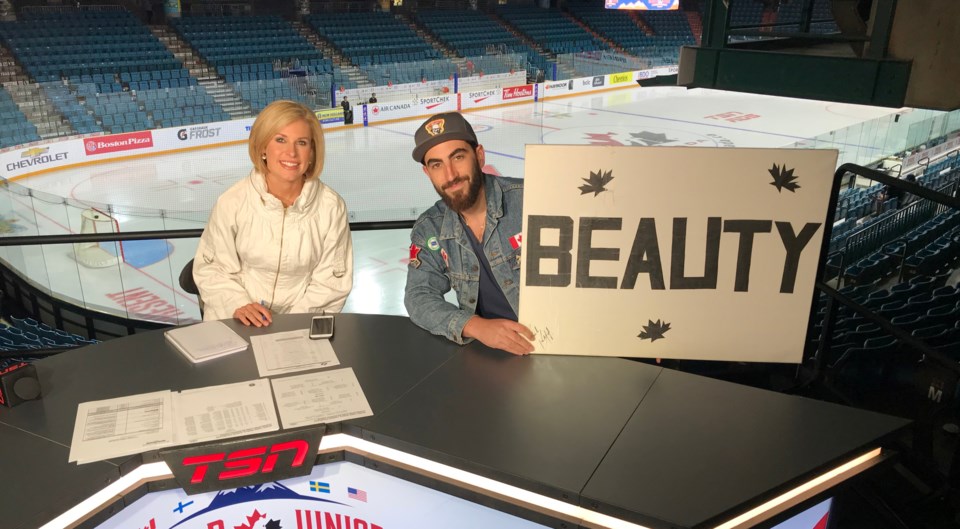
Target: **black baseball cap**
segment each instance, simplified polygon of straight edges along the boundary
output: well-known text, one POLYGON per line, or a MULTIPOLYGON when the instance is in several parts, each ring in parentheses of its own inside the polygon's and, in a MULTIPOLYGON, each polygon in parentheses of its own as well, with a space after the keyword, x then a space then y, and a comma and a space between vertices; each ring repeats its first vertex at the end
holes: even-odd
POLYGON ((452 140, 462 140, 470 143, 475 146, 479 143, 472 127, 459 112, 448 112, 434 115, 421 124, 417 129, 415 135, 415 141, 416 145, 412 153, 413 159, 421 164, 427 151, 441 143, 452 140))

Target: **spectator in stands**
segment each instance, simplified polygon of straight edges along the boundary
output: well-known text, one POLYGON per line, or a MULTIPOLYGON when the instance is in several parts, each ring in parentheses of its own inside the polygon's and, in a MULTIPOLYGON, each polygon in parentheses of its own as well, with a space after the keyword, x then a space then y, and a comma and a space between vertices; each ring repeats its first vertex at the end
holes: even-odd
POLYGON ((296 102, 280 100, 270 104, 260 113, 251 129, 248 152, 254 167, 249 176, 229 188, 217 200, 200 240, 194 262, 193 274, 204 304, 204 320, 213 320, 233 317, 245 325, 264 326, 271 324, 273 313, 335 312, 341 310, 352 287, 353 254, 346 207, 341 197, 319 180, 324 160, 324 140, 321 125, 309 108, 296 102))
MULTIPOLYGON (((916 197, 912 193, 902 192, 902 199, 898 201, 898 207, 902 208, 908 205, 916 200, 916 197)), ((912 184, 916 184, 916 176, 912 173, 910 173, 905 176, 904 180, 912 184)))
POLYGON ((370 104, 377 103, 378 101, 376 97, 375 93, 371 93, 371 95, 368 101, 370 104))
POLYGON ((442 199, 418 218, 411 232, 410 260, 405 293, 405 305, 413 323, 431 332, 461 344, 475 338, 487 346, 518 354, 527 354, 533 351, 533 333, 518 321, 523 180, 483 174, 485 153, 469 123, 457 112, 448 112, 432 116, 416 129, 413 157, 419 163, 442 199), (446 302, 443 297, 452 288, 457 292, 458 306, 446 302))
POLYGON ((144 19, 147 24, 154 24, 154 15, 153 11, 154 7, 153 4, 153 0, 140 0, 140 4, 142 9, 144 13, 144 19))

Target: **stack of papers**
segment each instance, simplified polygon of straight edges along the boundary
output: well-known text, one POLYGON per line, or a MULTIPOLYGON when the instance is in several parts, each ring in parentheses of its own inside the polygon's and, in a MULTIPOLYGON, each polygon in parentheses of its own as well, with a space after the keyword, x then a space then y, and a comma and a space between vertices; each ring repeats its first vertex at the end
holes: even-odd
POLYGON ((262 379, 181 391, 162 391, 79 404, 68 461, 83 463, 131 455, 173 446, 225 439, 279 430, 281 421, 285 429, 308 425, 341 421, 369 416, 374 414, 351 367, 274 379, 262 379))
POLYGON ((246 341, 223 323, 219 321, 211 321, 183 327, 179 327, 165 332, 165 339, 193 363, 203 362, 211 359, 245 350, 248 346, 246 341))
POLYGON ((81 463, 131 455, 172 446, 232 438, 245 435, 276 431, 280 427, 269 382, 265 379, 249 381, 177 392, 163 391, 84 403, 79 404, 69 459, 81 463))

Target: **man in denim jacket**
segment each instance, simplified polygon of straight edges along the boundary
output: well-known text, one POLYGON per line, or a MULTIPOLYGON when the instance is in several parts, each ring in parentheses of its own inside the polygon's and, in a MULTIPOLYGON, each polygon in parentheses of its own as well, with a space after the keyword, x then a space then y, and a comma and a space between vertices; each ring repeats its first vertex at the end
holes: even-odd
POLYGON ((531 330, 517 322, 519 295, 523 180, 484 174, 485 153, 469 123, 457 112, 437 114, 424 122, 416 131, 413 158, 422 164, 424 171, 442 199, 419 217, 411 232, 410 260, 405 295, 405 305, 412 321, 422 328, 461 344, 475 338, 487 346, 518 354, 528 354, 533 350, 531 330), (459 308, 445 301, 444 295, 452 288, 456 291, 459 308))

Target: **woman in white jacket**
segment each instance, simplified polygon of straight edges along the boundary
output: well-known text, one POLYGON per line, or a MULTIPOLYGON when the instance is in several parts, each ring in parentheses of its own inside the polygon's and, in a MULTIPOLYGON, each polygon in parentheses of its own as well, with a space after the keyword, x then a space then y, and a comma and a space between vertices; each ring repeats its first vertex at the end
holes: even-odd
POLYGON ((255 167, 250 175, 232 186, 218 198, 200 241, 194 262, 193 274, 203 302, 205 320, 234 318, 246 325, 264 326, 270 324, 273 313, 337 312, 341 310, 352 287, 353 255, 345 202, 338 194, 319 180, 324 160, 324 139, 320 123, 308 107, 292 101, 276 101, 262 110, 252 127, 249 140, 249 155, 255 167))

